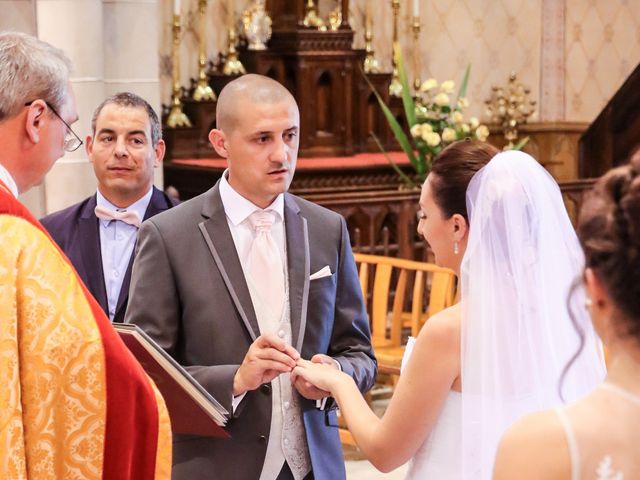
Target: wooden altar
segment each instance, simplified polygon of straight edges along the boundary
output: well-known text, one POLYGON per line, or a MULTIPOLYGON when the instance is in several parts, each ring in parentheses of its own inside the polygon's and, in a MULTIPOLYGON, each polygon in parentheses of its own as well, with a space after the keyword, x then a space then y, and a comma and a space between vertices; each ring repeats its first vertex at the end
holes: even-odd
MULTIPOLYGON (((249 50, 241 45, 239 58, 248 72, 262 74, 275 79, 287 87, 296 98, 301 116, 300 157, 325 157, 350 156, 358 153, 378 150, 369 133, 374 132, 390 151, 396 148, 395 141, 373 93, 366 82, 362 68, 366 52, 352 48, 354 33, 348 23, 348 1, 342 1, 343 18, 339 29, 324 31, 303 26, 306 0, 273 0, 268 3, 269 14, 274 21, 272 37, 266 50, 249 50)), ((215 101, 198 102, 191 99, 191 90, 183 97, 184 110, 194 126, 164 130, 168 161, 179 159, 215 158, 216 154, 207 139, 208 132, 215 126, 215 101)), ((389 104, 388 86, 392 77, 389 72, 366 75, 383 99, 389 104)), ((217 95, 225 85, 236 77, 222 74, 218 66, 209 70, 208 77, 211 86, 217 95)), ((397 99, 391 102, 392 109, 399 118, 403 115, 401 102, 397 99)))

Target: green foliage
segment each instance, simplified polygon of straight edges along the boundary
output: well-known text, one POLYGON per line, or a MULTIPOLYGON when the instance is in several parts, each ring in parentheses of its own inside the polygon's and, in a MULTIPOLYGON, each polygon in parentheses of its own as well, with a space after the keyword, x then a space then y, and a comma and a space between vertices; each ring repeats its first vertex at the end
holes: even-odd
POLYGON ((411 135, 407 135, 389 108, 364 73, 363 75, 376 97, 389 126, 415 172, 412 176, 405 174, 400 168, 386 153, 379 139, 372 133, 375 141, 403 182, 410 187, 414 187, 422 183, 430 171, 433 158, 445 147, 452 142, 465 138, 476 138, 484 141, 489 133, 488 128, 473 117, 466 123, 463 112, 468 106, 466 95, 470 74, 470 64, 465 70, 455 102, 452 103, 449 96, 454 91, 454 82, 450 80, 439 85, 435 79, 430 79, 424 82, 416 96, 412 96, 412 90, 409 84, 401 52, 397 48, 394 53, 400 83, 402 87, 401 96, 405 116, 411 135))

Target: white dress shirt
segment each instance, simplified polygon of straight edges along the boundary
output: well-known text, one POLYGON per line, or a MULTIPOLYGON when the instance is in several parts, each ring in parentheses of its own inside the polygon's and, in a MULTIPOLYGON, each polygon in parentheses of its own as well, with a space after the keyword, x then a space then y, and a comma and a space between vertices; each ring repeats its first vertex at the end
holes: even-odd
MULTIPOLYGON (((102 264, 108 304, 108 316, 112 322, 116 313, 117 304, 124 277, 136 242, 138 228, 119 220, 99 220, 99 230, 102 264)), ((142 220, 150 202, 152 194, 152 187, 142 198, 126 208, 118 208, 106 199, 98 189, 97 194, 97 205, 113 210, 124 211, 135 211, 142 220)))
POLYGON ((18 197, 19 193, 17 185, 15 181, 7 169, 0 163, 0 181, 2 181, 10 191, 14 197, 18 197))
MULTIPOLYGON (((241 260, 248 258, 254 235, 253 229, 248 218, 258 207, 235 191, 227 181, 228 170, 225 170, 221 178, 219 190, 227 221, 243 271, 246 278, 246 262, 241 260)), ((271 234, 281 254, 281 258, 286 262, 284 243, 284 201, 282 193, 267 209, 273 210, 276 214, 271 230, 271 234)), ((232 405, 234 411, 247 393, 234 397, 232 405)))
MULTIPOLYGON (((219 189, 228 224, 247 283, 261 333, 271 330, 286 342, 291 344, 291 333, 288 294, 288 284, 284 213, 284 195, 280 194, 265 210, 273 211, 275 218, 270 232, 283 261, 282 265, 285 281, 285 307, 281 319, 270 318, 271 310, 265 308, 246 270, 247 262, 241 261, 247 259, 256 233, 249 219, 250 215, 260 208, 242 196, 231 187, 227 180, 226 170, 222 176, 219 189)), ((298 397, 290 382, 289 375, 283 374, 272 381, 272 417, 266 455, 259 480, 274 480, 281 470, 286 458, 291 458, 294 464, 302 462, 297 476, 301 478, 308 473, 310 465, 298 397), (290 440, 289 435, 294 435, 290 440)), ((246 395, 234 397, 232 406, 234 411, 246 395)))

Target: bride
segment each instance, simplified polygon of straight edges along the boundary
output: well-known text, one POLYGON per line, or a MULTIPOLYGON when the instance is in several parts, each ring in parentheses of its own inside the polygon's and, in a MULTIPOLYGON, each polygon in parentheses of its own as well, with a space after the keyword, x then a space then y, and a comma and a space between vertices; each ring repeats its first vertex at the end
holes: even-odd
POLYGON ((585 331, 585 347, 565 380, 562 392, 558 392, 558 378, 578 343, 567 309, 566 299, 570 286, 583 269, 583 257, 555 181, 533 158, 519 151, 500 153, 488 144, 463 140, 447 147, 437 158, 421 192, 418 231, 433 249, 437 264, 454 269, 460 278, 461 302, 431 317, 412 344, 408 345, 402 374, 384 416, 380 420, 370 409, 349 376, 322 365, 300 360, 293 373, 334 396, 359 448, 380 471, 390 471, 411 459, 408 478, 490 479, 498 441, 503 431, 523 414, 561 404, 565 400, 574 400, 594 387, 605 376, 602 355, 584 307, 583 290, 572 297, 577 320, 585 331))
MULTIPOLYGON (((640 458, 638 454, 640 415, 640 154, 636 154, 629 164, 612 170, 597 182, 592 195, 584 202, 577 231, 586 255, 585 277, 593 323, 606 348, 609 368, 606 381, 583 399, 565 407, 529 416, 507 431, 501 443, 496 460, 495 479, 569 479, 628 480, 640 478, 640 458)), ((568 371, 575 369, 571 364, 568 371)))

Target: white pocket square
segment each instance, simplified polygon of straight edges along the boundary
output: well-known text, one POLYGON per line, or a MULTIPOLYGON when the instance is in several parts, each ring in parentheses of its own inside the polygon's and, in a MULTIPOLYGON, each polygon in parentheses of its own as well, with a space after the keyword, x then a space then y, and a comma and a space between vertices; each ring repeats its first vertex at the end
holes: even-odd
POLYGON ((309 280, 314 280, 332 275, 332 273, 329 266, 327 265, 320 270, 310 275, 309 280))

